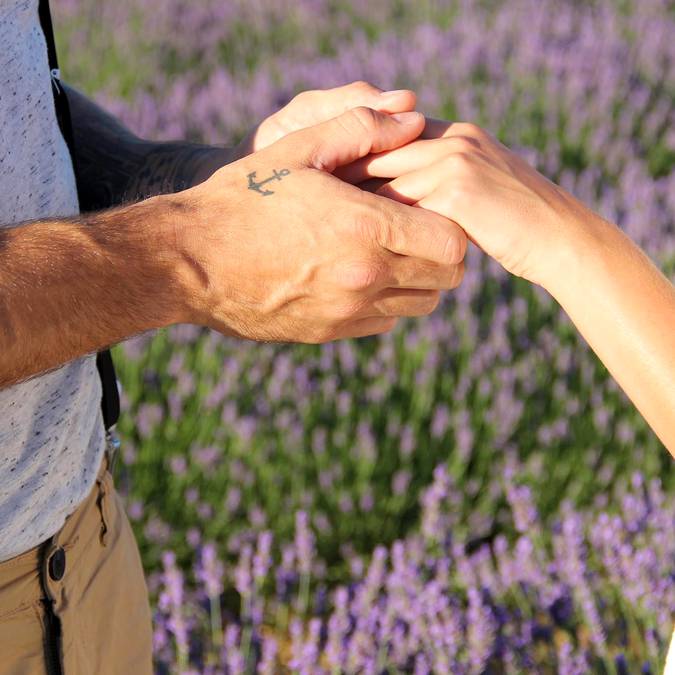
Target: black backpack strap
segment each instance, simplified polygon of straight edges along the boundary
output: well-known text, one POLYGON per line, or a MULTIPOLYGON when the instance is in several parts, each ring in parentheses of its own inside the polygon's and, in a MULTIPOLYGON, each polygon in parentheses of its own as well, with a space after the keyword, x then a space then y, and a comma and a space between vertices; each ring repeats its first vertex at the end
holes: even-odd
POLYGON ((120 412, 120 403, 116 377, 114 366, 110 350, 98 352, 96 361, 98 371, 102 385, 102 392, 101 407, 106 430, 109 430, 117 422, 120 412))
MULTIPOLYGON (((48 0, 39 0, 39 17, 46 40, 54 101, 59 126, 70 152, 77 184, 79 189, 79 184, 77 168, 75 161, 74 142, 68 99, 60 83, 60 78, 50 10, 48 0)), ((110 351, 106 350, 98 353, 96 358, 98 372, 102 383, 102 392, 101 409, 106 430, 110 429, 118 420, 120 409, 119 395, 114 367, 110 351)))

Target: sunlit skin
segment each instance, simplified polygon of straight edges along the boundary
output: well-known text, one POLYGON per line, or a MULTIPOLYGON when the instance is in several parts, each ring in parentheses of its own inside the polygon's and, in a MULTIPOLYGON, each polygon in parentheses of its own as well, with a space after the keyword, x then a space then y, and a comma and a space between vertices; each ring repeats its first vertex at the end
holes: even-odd
POLYGON ((567 192, 545 178, 515 154, 476 125, 429 120, 420 139, 400 149, 363 159, 344 170, 343 176, 351 180, 382 179, 370 185, 379 194, 442 214, 459 224, 473 242, 511 273, 543 286, 557 300, 675 458, 675 287, 620 229, 597 215, 567 192))
POLYGON ((412 91, 384 93, 361 82, 326 92, 310 92, 295 99, 268 124, 264 122, 236 152, 245 156, 221 168, 231 153, 195 146, 152 144, 121 134, 115 120, 79 97, 73 107, 78 143, 84 115, 97 118, 87 128, 99 130, 99 139, 111 136, 106 130, 114 125, 119 141, 104 154, 123 153, 125 145, 136 150, 124 169, 107 172, 95 162, 101 143, 90 139, 87 160, 95 170, 82 172, 93 181, 103 173, 109 180, 93 190, 104 198, 151 194, 172 186, 180 190, 119 208, 65 220, 51 219, 0 229, 0 386, 8 386, 143 331, 177 323, 196 323, 247 339, 313 343, 390 331, 399 317, 426 315, 437 306, 441 290, 455 288, 462 280, 466 235, 455 223, 431 211, 419 210, 364 191, 331 175, 332 171, 361 157, 402 146, 418 137, 425 125, 424 116, 406 109, 416 104, 412 91), (279 175, 269 196, 251 189, 251 174, 257 182, 279 175), (116 288, 116 303, 103 311, 110 288, 116 288), (153 175, 152 167, 161 167, 170 177, 169 182, 153 175), (178 162, 182 156, 191 158, 189 175, 178 162))
POLYGON ((315 125, 333 118, 346 111, 361 106, 385 113, 397 113, 415 110, 416 96, 413 91, 405 89, 386 92, 371 84, 363 81, 357 81, 346 85, 329 89, 304 91, 295 96, 288 104, 264 120, 247 135, 235 149, 235 159, 263 149, 290 133, 315 125))
MULTIPOLYGON (((4 387, 144 330, 180 321, 203 323, 227 333, 251 338, 318 342, 391 330, 399 316, 419 316, 434 310, 441 290, 454 288, 461 280, 466 236, 513 273, 543 286, 556 298, 670 451, 675 454, 675 289, 643 253, 618 228, 599 217, 476 126, 411 117, 407 127, 388 123, 388 115, 414 110, 415 94, 407 90, 384 93, 367 83, 359 82, 330 90, 304 92, 259 125, 232 151, 217 153, 190 147, 190 176, 172 166, 164 144, 161 163, 177 183, 197 185, 173 198, 158 197, 78 223, 49 221, 16 227, 2 233, 7 263, 0 278, 6 315, 0 361, 0 384, 4 387), (97 317, 98 296, 111 284, 127 289, 118 316, 97 317), (31 289, 47 287, 53 295, 54 317, 11 309, 32 306, 31 289), (280 171, 272 196, 247 189, 247 177, 255 171, 256 181, 266 180, 280 171), (369 187, 403 205, 396 208, 335 178, 354 184, 376 179, 369 187), (351 229, 314 228, 315 221, 327 225, 337 211, 351 229), (120 265, 107 266, 103 275, 97 262, 101 248, 120 265), (293 226, 269 230, 281 212, 293 226), (67 306, 77 283, 82 285, 78 307, 67 306), (291 252, 314 251, 314 263, 291 252), (37 265, 49 248, 50 267, 37 265), (13 281, 13 277, 34 281, 30 286, 13 281), (66 272, 79 260, 77 276, 66 272), (358 116, 343 113, 360 107, 358 116)), ((153 147, 143 145, 136 164, 105 189, 148 196, 165 183, 155 178, 151 187, 134 180, 153 160, 153 147)), ((73 108, 103 121, 96 128, 118 123, 81 97, 73 108)), ((187 155, 178 147, 176 159, 187 155)))

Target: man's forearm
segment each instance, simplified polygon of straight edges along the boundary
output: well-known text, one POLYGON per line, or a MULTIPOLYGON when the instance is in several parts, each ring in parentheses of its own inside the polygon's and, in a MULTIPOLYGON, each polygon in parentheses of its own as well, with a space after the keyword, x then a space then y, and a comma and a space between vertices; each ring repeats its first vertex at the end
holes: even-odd
POLYGON ((0 387, 5 387, 141 332, 187 319, 180 306, 183 293, 178 273, 177 255, 170 244, 181 205, 176 197, 166 196, 88 216, 66 220, 38 221, 0 230, 0 387))
POLYGON ((74 138, 74 150, 80 198, 80 207, 83 212, 98 210, 129 202, 133 202, 155 195, 176 192, 200 183, 215 171, 235 158, 232 149, 179 141, 162 143, 143 140, 132 133, 111 115, 75 89, 64 85, 70 106, 74 138))
POLYGON ((44 220, 0 229, 0 387, 9 386, 140 332, 191 318, 181 307, 182 291, 177 271, 180 266, 172 241, 176 219, 184 218, 182 200, 169 196, 140 201, 154 195, 176 192, 200 183, 234 158, 232 150, 183 142, 155 143, 138 138, 104 110, 73 89, 65 86, 71 111, 81 212, 85 213, 127 203, 124 207, 66 220, 44 220))

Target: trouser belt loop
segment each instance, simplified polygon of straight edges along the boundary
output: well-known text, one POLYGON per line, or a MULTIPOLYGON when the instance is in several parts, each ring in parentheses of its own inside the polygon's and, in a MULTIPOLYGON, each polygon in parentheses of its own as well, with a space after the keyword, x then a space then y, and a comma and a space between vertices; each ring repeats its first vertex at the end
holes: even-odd
POLYGON ((114 429, 115 428, 111 428, 106 431, 106 446, 105 453, 107 461, 109 474, 113 474, 116 461, 121 442, 114 429))

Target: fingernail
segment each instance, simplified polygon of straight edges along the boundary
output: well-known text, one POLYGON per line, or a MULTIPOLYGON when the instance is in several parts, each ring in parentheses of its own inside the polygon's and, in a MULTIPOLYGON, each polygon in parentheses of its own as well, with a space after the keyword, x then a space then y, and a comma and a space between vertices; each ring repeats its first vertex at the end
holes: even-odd
POLYGON ((380 95, 382 97, 392 97, 403 94, 403 93, 407 93, 410 91, 406 89, 400 89, 398 90, 393 90, 381 92, 380 95))
POLYGON ((423 118, 422 113, 414 111, 409 112, 396 113, 389 115, 393 118, 399 123, 405 125, 415 125, 419 124, 420 119, 423 118))

